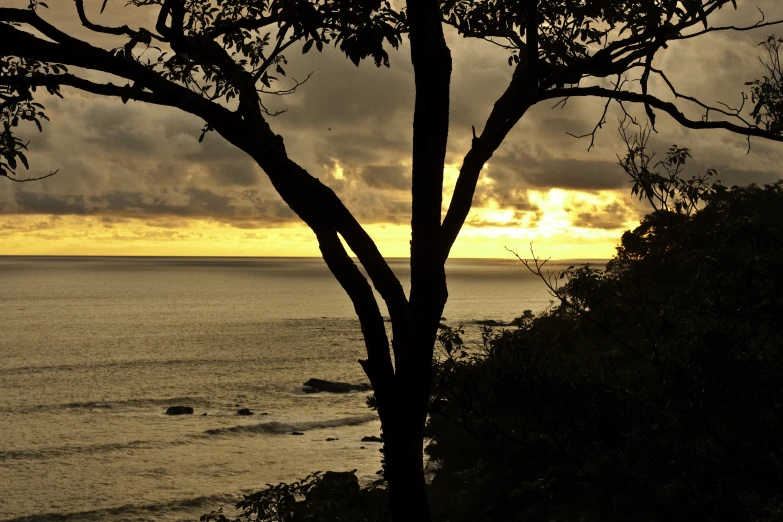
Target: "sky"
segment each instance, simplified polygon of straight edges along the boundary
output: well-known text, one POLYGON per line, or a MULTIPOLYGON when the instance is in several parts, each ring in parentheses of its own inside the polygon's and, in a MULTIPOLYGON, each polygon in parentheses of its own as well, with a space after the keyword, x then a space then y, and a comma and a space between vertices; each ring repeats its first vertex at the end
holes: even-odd
MULTIPOLYGON (((98 97, 65 88, 65 98, 41 97, 51 119, 40 135, 33 126, 21 134, 30 141, 31 176, 59 169, 57 176, 23 185, 0 179, 0 255, 319 256, 316 240, 273 190, 263 171, 248 157, 211 132, 199 143, 203 121, 176 110, 98 97)), ((604 103, 597 99, 570 100, 563 110, 544 103, 533 108, 520 121, 482 172, 472 211, 452 251, 452 257, 511 258, 507 248, 527 254, 531 242, 537 255, 559 259, 610 258, 623 232, 633 227, 650 208, 630 195, 629 179, 616 162, 625 151, 617 130, 617 111, 612 108, 591 152, 588 142, 568 135, 590 132, 600 117, 604 103)), ((357 68, 333 47, 304 55, 294 46, 287 54, 289 76, 301 80, 312 72, 312 78, 292 95, 264 100, 270 108, 288 110, 269 122, 284 138, 289 156, 336 191, 388 257, 408 257, 410 230, 410 156, 412 129, 413 74, 406 40, 399 51, 390 53, 391 68, 377 68, 369 61, 357 68)), ((682 93, 699 96, 703 101, 739 105, 745 82, 762 75, 758 43, 774 30, 766 29, 743 33, 717 33, 672 44, 655 59, 682 93)), ((447 36, 453 58, 450 129, 444 192, 444 213, 463 156, 469 149, 473 125, 479 131, 511 76, 507 51, 480 40, 466 39, 449 30, 447 36)), ((689 147, 694 157, 685 173, 695 174, 714 167, 724 184, 771 183, 782 177, 783 145, 755 139, 748 155, 746 139, 723 131, 687 131, 662 114, 649 146, 661 153, 672 144, 689 147)), ((718 26, 755 23, 762 8, 769 19, 783 18, 783 5, 777 0, 739 0, 739 10, 725 9, 713 20, 718 26)), ((97 18, 101 0, 85 1, 93 19, 109 25, 153 26, 154 10, 124 7, 125 1, 111 1, 106 13, 97 18)), ((71 1, 51 0, 43 16, 63 29, 82 35, 71 1)), ((91 37, 91 41, 108 49, 124 42, 91 37)), ((25 7, 28 0, 0 0, 2 6, 25 7)), ((670 99, 659 83, 654 92, 670 99)), ((700 112, 688 108, 687 114, 697 118, 700 112)))

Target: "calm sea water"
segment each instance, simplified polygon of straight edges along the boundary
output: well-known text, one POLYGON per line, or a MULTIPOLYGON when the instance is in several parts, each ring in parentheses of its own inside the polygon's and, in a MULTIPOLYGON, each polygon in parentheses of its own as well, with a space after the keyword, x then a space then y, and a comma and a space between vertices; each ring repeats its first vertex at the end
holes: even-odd
MULTIPOLYGON (((0 258, 0 520, 71 521, 164 521, 197 520, 199 515, 235 501, 241 493, 260 489, 264 484, 300 478, 315 470, 356 470, 361 479, 372 479, 380 461, 377 444, 360 442, 364 435, 378 435, 380 423, 364 403, 366 394, 303 394, 301 384, 312 377, 351 382, 367 382, 356 360, 364 355, 359 327, 350 302, 320 259, 174 258, 0 258), (170 417, 163 413, 171 405, 194 406, 195 415, 170 417), (236 415, 239 406, 257 412, 250 418, 236 415)), ((480 319, 510 320, 526 309, 540 311, 551 303, 546 288, 514 260, 451 260, 448 265, 450 296, 444 315, 452 326, 480 319)), ((410 275, 404 259, 391 264, 404 283, 410 275)), ((478 328, 468 326, 468 336, 477 337, 478 328)))

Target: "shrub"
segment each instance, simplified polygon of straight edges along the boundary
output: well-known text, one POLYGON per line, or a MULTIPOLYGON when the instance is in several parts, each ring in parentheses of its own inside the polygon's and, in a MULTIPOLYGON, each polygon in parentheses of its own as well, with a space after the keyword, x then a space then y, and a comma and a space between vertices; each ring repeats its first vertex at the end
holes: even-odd
POLYGON ((576 266, 549 279, 540 271, 561 304, 534 319, 528 313, 514 321, 515 327, 488 334, 485 351, 456 353, 438 363, 428 432, 432 440, 427 452, 440 466, 433 482, 434 504, 444 520, 606 521, 619 520, 747 521, 780 520, 783 515, 783 323, 783 184, 763 187, 719 187, 703 195, 707 205, 691 213, 664 209, 647 216, 637 229, 624 235, 617 255, 604 270, 576 266))

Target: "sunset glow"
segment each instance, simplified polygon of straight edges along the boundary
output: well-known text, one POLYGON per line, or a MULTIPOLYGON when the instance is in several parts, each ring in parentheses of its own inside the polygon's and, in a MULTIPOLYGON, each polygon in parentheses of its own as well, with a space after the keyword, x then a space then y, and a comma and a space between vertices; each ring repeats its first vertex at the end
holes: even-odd
MULTIPOLYGON (((171 217, 148 219, 133 217, 116 218, 103 216, 3 215, 0 219, 0 233, 4 255, 122 255, 163 256, 320 256, 318 246, 312 233, 305 225, 295 224, 275 227, 247 228, 215 220, 171 217)), ((528 191, 529 200, 539 209, 520 214, 513 209, 493 205, 473 208, 466 225, 452 251, 452 257, 471 258, 502 258, 511 256, 506 247, 526 253, 531 242, 539 255, 557 258, 606 258, 612 255, 624 228, 610 230, 576 226, 574 207, 600 209, 622 200, 612 192, 590 193, 552 189, 548 191, 528 191)), ((371 224, 366 227, 384 255, 395 257, 408 257, 410 226, 398 224, 371 224)), ((633 219, 628 219, 625 228, 634 226, 633 219)))

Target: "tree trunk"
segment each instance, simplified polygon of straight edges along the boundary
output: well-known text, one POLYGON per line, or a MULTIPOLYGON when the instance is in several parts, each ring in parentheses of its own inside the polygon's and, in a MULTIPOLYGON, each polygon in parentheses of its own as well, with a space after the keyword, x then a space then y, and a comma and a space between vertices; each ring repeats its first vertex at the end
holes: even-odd
MULTIPOLYGON (((431 383, 431 366, 436 328, 424 328, 416 321, 408 321, 404 328, 397 328, 405 333, 408 347, 403 358, 399 358, 394 377, 393 395, 382 397, 376 391, 384 438, 385 477, 388 485, 390 515, 393 522, 414 521, 430 522, 431 518, 423 465, 424 430, 427 416, 431 383)), ((432 312, 439 317, 443 306, 432 312)))
POLYGON ((423 467, 423 438, 415 435, 424 427, 413 424, 407 426, 405 422, 399 422, 396 435, 389 437, 384 433, 386 469, 386 478, 388 485, 390 515, 393 522, 430 522, 431 518, 423 467))
POLYGON ((447 296, 443 259, 439 241, 416 241, 420 247, 412 255, 412 287, 416 288, 408 304, 401 286, 372 241, 331 190, 288 158, 281 140, 273 135, 267 125, 255 133, 238 133, 236 129, 220 129, 221 133, 229 134, 233 143, 249 152, 268 175, 275 188, 290 207, 316 234, 324 260, 351 299, 360 322, 368 357, 360 362, 373 387, 383 430, 386 474, 388 486, 390 515, 394 522, 431 522, 423 465, 423 438, 430 392, 432 356, 438 324, 447 296), (370 278, 388 306, 392 323, 394 354, 393 366, 383 318, 369 283, 352 260, 339 238, 345 239, 367 270, 370 278), (277 148, 258 151, 246 135, 257 137, 266 134, 267 141, 278 143, 277 148))

